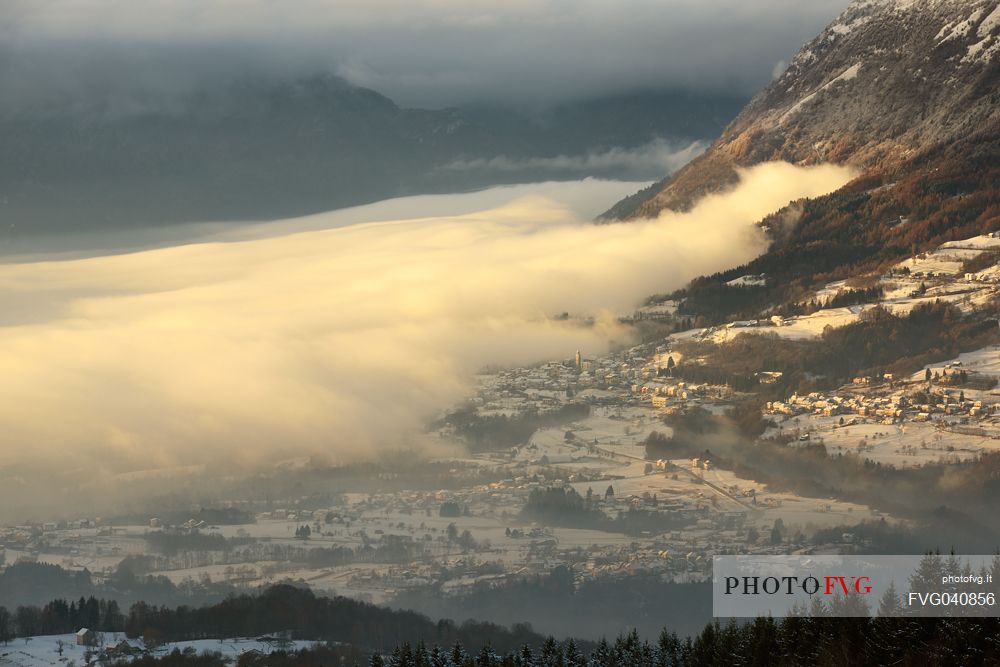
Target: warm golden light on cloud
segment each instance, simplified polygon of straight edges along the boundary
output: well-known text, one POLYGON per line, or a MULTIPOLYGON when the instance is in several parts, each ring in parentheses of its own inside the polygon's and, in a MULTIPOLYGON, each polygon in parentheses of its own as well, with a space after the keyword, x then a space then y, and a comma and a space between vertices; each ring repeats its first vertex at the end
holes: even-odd
POLYGON ((707 198, 691 212, 633 224, 593 225, 549 199, 523 198, 476 214, 366 224, 227 243, 202 243, 114 256, 0 266, 0 363, 5 379, 0 385, 0 506, 30 506, 14 479, 54 477, 72 470, 77 478, 199 463, 237 470, 291 457, 319 455, 333 461, 357 460, 410 444, 427 419, 463 398, 471 374, 488 363, 512 364, 567 357, 578 348, 594 354, 629 336, 605 313, 629 312, 647 295, 679 287, 691 278, 745 262, 764 249, 765 239, 752 223, 795 198, 824 194, 851 178, 844 168, 767 164, 748 170, 733 193, 707 198), (548 318, 562 311, 599 318, 591 328, 548 318))

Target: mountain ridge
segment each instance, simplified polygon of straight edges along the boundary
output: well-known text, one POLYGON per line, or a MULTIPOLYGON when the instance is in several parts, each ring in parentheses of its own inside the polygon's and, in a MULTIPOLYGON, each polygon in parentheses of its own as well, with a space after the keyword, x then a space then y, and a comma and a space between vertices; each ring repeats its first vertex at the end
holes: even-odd
POLYGON ((724 189, 737 181, 737 169, 770 160, 784 160, 799 164, 848 163, 863 172, 895 173, 927 153, 948 145, 996 136, 1000 131, 1000 7, 998 0, 855 0, 833 23, 800 50, 783 73, 755 96, 702 156, 639 196, 619 203, 602 217, 609 219, 653 217, 665 209, 685 210, 703 194, 724 189))
POLYGON ((221 87, 170 97, 119 94, 55 100, 42 107, 5 107, 0 116, 0 244, 19 245, 35 235, 208 221, 275 219, 307 214, 399 196, 469 191, 494 185, 541 180, 569 180, 589 176, 635 180, 647 180, 667 163, 655 160, 629 162, 626 154, 613 163, 586 161, 589 155, 622 148, 640 153, 651 145, 664 155, 715 135, 745 102, 744 98, 673 91, 650 91, 564 104, 533 115, 501 107, 403 108, 384 95, 327 74, 293 80, 243 79, 221 87))

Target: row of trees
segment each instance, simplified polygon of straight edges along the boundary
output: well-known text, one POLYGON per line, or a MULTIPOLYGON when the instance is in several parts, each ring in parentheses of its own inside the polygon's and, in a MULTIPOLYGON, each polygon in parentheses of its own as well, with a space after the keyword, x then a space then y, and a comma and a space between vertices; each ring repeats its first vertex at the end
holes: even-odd
MULTIPOLYGON (((5 642, 20 634, 66 633, 83 624, 100 631, 125 631, 130 637, 141 637, 149 644, 206 638, 260 636, 280 628, 298 637, 329 642, 324 647, 293 653, 279 651, 268 657, 247 653, 238 665, 369 664, 374 667, 640 667, 723 665, 993 664, 1000 653, 1000 618, 923 618, 894 616, 903 612, 898 595, 891 589, 882 596, 874 617, 835 617, 835 608, 816 602, 807 615, 794 615, 784 619, 759 618, 746 622, 712 623, 688 639, 663 629, 655 643, 645 640, 634 630, 611 641, 595 643, 546 639, 522 624, 508 629, 486 623, 433 622, 418 614, 384 609, 341 598, 317 598, 310 591, 279 585, 258 596, 239 596, 210 607, 165 609, 137 603, 124 618, 113 602, 91 599, 68 602, 58 599, 33 612, 0 610, 0 639, 5 642)), ((927 555, 908 584, 912 590, 937 589, 942 574, 966 572, 955 558, 927 555)), ((176 651, 156 658, 144 656, 141 665, 225 665, 223 657, 176 651)), ((1000 556, 989 570, 995 575, 1000 569, 1000 556)))
POLYGON ((479 416, 474 408, 466 408, 452 412, 435 425, 451 425, 458 435, 464 439, 472 451, 489 451, 505 449, 527 442, 531 435, 540 428, 568 423, 589 416, 590 408, 586 403, 568 403, 555 410, 541 412, 529 410, 514 416, 501 415, 479 416))
POLYGON ((124 629, 129 637, 155 636, 165 642, 224 637, 254 637, 279 631, 290 631, 294 637, 374 647, 387 646, 422 640, 445 643, 477 641, 481 643, 488 642, 506 651, 526 643, 536 643, 542 639, 527 627, 505 628, 487 623, 467 622, 459 626, 449 621, 434 622, 425 616, 410 611, 396 611, 341 597, 332 598, 318 597, 309 590, 288 585, 276 585, 257 595, 232 596, 215 605, 198 608, 185 607, 169 608, 137 603, 132 606, 126 618, 124 629))
POLYGON ((537 653, 524 646, 520 651, 498 654, 487 645, 472 656, 459 645, 448 651, 435 647, 428 651, 403 645, 385 659, 377 655, 370 660, 372 667, 577 667, 699 667, 740 665, 765 667, 809 665, 847 667, 869 665, 995 665, 1000 652, 1000 622, 996 619, 969 620, 941 619, 791 617, 780 621, 772 618, 757 618, 747 623, 712 623, 694 638, 681 639, 665 630, 655 645, 643 640, 635 632, 617 638, 614 642, 601 641, 589 654, 582 651, 571 641, 559 645, 550 638, 537 653))
MULTIPOLYGON (((486 642, 471 650, 461 642, 428 648, 424 643, 403 642, 388 653, 374 652, 367 662, 370 667, 709 667, 739 665, 748 667, 801 666, 861 667, 867 665, 995 665, 1000 654, 1000 619, 959 620, 940 619, 797 617, 783 619, 757 618, 745 623, 712 623, 695 637, 683 639, 665 630, 653 644, 633 632, 619 636, 612 643, 604 640, 588 651, 570 639, 562 644, 550 638, 533 648, 529 645, 500 653, 486 642)), ((327 664, 362 664, 362 660, 347 647, 323 646, 294 653, 278 651, 268 655, 249 653, 240 657, 237 667, 310 667, 327 664)), ((228 663, 220 656, 175 652, 159 658, 147 657, 132 665, 221 667, 228 663)))
MULTIPOLYGON (((645 532, 660 533, 681 528, 690 522, 680 515, 650 510, 632 508, 612 518, 600 509, 594 506, 591 493, 584 498, 571 487, 547 487, 532 490, 521 514, 524 519, 542 522, 546 525, 618 532, 630 535, 638 535, 645 532)), ((609 486, 604 497, 614 497, 613 487, 609 486)))
POLYGON ((93 597, 85 598, 81 597, 78 601, 54 600, 41 607, 35 606, 19 606, 12 612, 4 607, 0 607, 0 642, 6 643, 15 638, 39 635, 70 633, 84 627, 97 631, 122 631, 125 626, 125 617, 115 600, 97 599, 93 597))

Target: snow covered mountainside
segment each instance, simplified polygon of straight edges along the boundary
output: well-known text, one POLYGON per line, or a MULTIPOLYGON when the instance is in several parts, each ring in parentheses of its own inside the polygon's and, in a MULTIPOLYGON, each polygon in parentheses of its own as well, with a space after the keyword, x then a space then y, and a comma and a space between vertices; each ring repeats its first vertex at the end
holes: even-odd
POLYGON ((837 19, 793 58, 788 68, 750 102, 704 155, 670 178, 617 205, 605 216, 611 218, 651 217, 664 209, 686 209, 701 195, 724 187, 736 180, 735 168, 777 159, 806 164, 828 162, 853 164, 863 172, 889 173, 906 168, 939 151, 958 144, 983 147, 996 140, 1000 127, 1000 0, 855 0, 837 19))

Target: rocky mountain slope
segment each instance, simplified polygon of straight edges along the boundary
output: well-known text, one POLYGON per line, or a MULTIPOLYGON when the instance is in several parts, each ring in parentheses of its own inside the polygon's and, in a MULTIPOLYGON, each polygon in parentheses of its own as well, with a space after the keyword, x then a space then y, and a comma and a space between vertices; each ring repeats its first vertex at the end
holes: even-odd
POLYGON ((835 21, 796 55, 787 70, 752 100, 705 154, 671 177, 614 207, 606 218, 650 217, 665 209, 685 209, 702 194, 725 187, 736 180, 735 168, 778 159, 805 164, 832 162, 853 164, 866 174, 907 174, 935 153, 952 151, 960 144, 979 151, 1000 134, 1000 2, 996 0, 855 0, 835 21))

